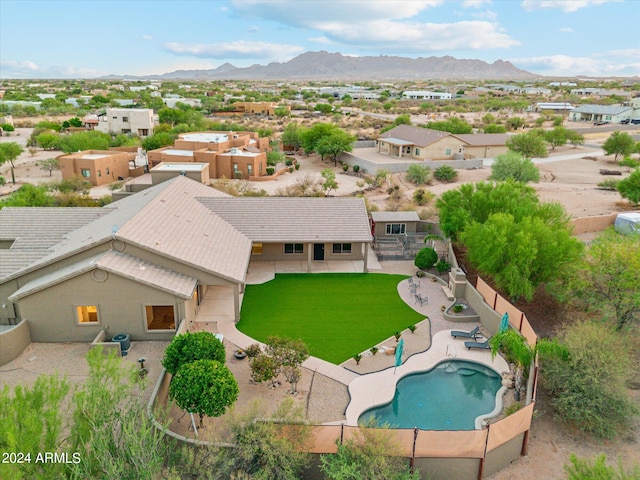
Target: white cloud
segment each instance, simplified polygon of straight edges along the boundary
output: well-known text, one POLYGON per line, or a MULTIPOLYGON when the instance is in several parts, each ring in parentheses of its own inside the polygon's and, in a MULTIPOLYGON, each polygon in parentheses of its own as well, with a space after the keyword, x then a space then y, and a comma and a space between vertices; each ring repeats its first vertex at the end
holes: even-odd
POLYGON ((149 35, 144 35, 143 34, 142 39, 149 41, 153 39, 153 37, 149 35))
POLYGON ((565 27, 560 29, 560 32, 565 33, 575 33, 573 29, 570 27, 565 27))
MULTIPOLYGON (((246 17, 259 17, 292 27, 310 29, 322 33, 317 38, 323 37, 334 43, 341 43, 349 47, 359 47, 365 50, 386 53, 437 52, 458 50, 507 48, 521 44, 501 29, 497 23, 490 21, 464 21, 449 23, 432 23, 410 20, 428 8, 447 4, 442 0, 381 0, 366 2, 358 0, 324 1, 321 9, 316 2, 293 2, 273 0, 232 0, 231 2, 237 13, 246 17)), ((483 0, 467 0, 465 6, 478 6, 487 2, 483 0)))
POLYGON ((258 58, 266 60, 273 60, 284 61, 288 60, 304 51, 302 47, 294 45, 268 43, 264 42, 242 41, 235 41, 210 44, 186 44, 174 42, 165 43, 164 48, 168 51, 174 54, 201 58, 222 59, 229 59, 258 58))
POLYGON ((463 0, 462 4, 463 8, 478 8, 484 5, 484 4, 488 4, 491 3, 491 0, 463 0))
POLYGON ((631 63, 623 60, 619 62, 614 61, 614 55, 610 55, 611 51, 599 58, 595 57, 573 57, 565 55, 560 55, 520 58, 509 59, 513 64, 530 72, 548 76, 560 76, 573 77, 581 75, 601 77, 612 76, 628 76, 637 75, 640 70, 640 62, 637 61, 637 52, 635 57, 625 50, 625 55, 620 57, 632 59, 631 63))
POLYGON ((530 11, 538 9, 551 8, 558 8, 567 13, 573 12, 583 8, 595 5, 599 5, 612 2, 619 2, 622 0, 522 0, 521 6, 525 10, 530 11))
POLYGON ((327 38, 323 36, 319 36, 321 37, 314 37, 308 38, 308 41, 313 43, 324 44, 329 44, 333 43, 332 41, 327 38))
POLYGON ((42 66, 30 61, 24 61, 4 60, 0 62, 0 78, 13 78, 17 79, 26 78, 90 78, 107 74, 106 72, 88 68, 71 66, 42 66))

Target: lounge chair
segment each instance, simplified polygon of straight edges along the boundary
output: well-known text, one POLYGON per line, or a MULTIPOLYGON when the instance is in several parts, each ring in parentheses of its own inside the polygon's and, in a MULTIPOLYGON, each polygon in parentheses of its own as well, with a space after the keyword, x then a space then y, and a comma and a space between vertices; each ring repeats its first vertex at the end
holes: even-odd
POLYGON ((485 340, 487 341, 481 342, 476 342, 468 341, 464 343, 465 347, 469 350, 473 348, 478 349, 491 349, 489 342, 490 339, 485 340))
POLYGON ((477 337, 482 335, 479 330, 480 329, 477 325, 474 329, 468 332, 466 331, 451 331, 451 336, 455 338, 460 337, 477 339, 477 337))

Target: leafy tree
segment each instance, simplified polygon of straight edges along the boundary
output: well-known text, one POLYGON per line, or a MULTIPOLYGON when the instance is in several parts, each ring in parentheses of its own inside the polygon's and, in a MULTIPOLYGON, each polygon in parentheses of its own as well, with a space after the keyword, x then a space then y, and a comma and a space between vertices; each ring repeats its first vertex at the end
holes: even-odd
POLYGON ((425 247, 420 250, 417 254, 414 261, 415 266, 421 269, 427 269, 433 267, 438 261, 438 255, 436 251, 431 247, 425 247))
POLYGON ((62 126, 60 123, 51 121, 40 121, 35 125, 35 129, 39 129, 43 131, 50 130, 52 130, 56 132, 60 132, 62 130, 62 126))
POLYGON ((317 145, 320 139, 324 137, 329 136, 340 129, 335 124, 323 123, 315 123, 312 128, 304 129, 300 134, 301 145, 306 154, 316 151, 317 145))
POLYGON ((631 378, 634 364, 627 337, 619 334, 600 322, 590 321, 581 321, 567 326, 560 336, 560 340, 567 350, 569 355, 565 358, 542 356, 542 380, 552 397, 552 403, 562 419, 573 424, 584 431, 602 438, 611 438, 623 432, 631 417, 638 412, 637 406, 629 399, 625 383, 631 378))
POLYGON ((275 166, 279 163, 284 162, 286 158, 283 152, 273 150, 267 153, 267 165, 271 166, 275 166))
POLYGON ((123 368, 119 353, 112 351, 106 356, 101 348, 93 348, 88 353, 89 375, 73 396, 73 420, 68 441, 69 447, 64 449, 79 453, 81 462, 67 465, 70 478, 108 478, 153 480, 165 476, 161 474, 165 461, 174 447, 173 442, 154 426, 146 411, 144 396, 144 383, 140 378, 138 370, 134 366, 123 368))
POLYGON ((111 137, 105 133, 97 131, 89 131, 85 132, 80 132, 62 136, 60 138, 60 149, 67 154, 70 153, 87 150, 108 150, 111 137))
POLYGON ((331 155, 334 161, 334 166, 337 166, 337 157, 344 152, 350 152, 353 148, 353 143, 356 139, 355 137, 342 130, 337 130, 329 135, 321 137, 316 144, 315 151, 320 154, 322 159, 326 155, 331 155))
POLYGON ((175 374, 183 364, 189 363, 198 360, 214 360, 224 364, 226 360, 226 354, 225 349, 221 341, 216 338, 211 332, 199 331, 201 332, 187 332, 183 334, 176 335, 166 349, 162 362, 163 367, 171 374, 175 374))
POLYGON ((539 181, 539 171, 530 158, 527 158, 516 152, 508 151, 509 152, 497 156, 495 161, 491 167, 492 171, 491 180, 503 181, 507 179, 511 179, 518 182, 526 183, 539 181))
POLYGON ((506 145, 510 150, 522 154, 525 158, 542 157, 547 157, 548 155, 545 140, 539 135, 534 132, 529 132, 521 134, 514 135, 507 140, 506 145))
POLYGON ((506 133, 507 130, 505 126, 501 125, 494 124, 490 124, 485 126, 483 130, 485 134, 494 133, 506 133))
POLYGON ((336 174, 329 168, 321 170, 321 176, 325 179, 321 186, 327 195, 331 190, 338 189, 338 184, 336 180, 336 174))
POLYGON ((576 306, 589 311, 594 311, 604 318, 614 320, 617 330, 621 330, 639 319, 640 309, 640 292, 638 288, 640 284, 640 239, 629 236, 620 235, 610 228, 594 240, 582 262, 577 263, 570 276, 553 290, 563 300, 572 300, 576 306))
POLYGON ((620 157, 628 156, 633 153, 636 147, 635 141, 633 139, 627 132, 614 131, 604 143, 602 148, 607 155, 614 154, 614 161, 617 162, 620 157))
POLYGON ((290 146, 297 151, 302 145, 302 134, 305 128, 301 126, 296 122, 289 122, 286 126, 282 134, 281 139, 283 145, 290 146))
POLYGON ((333 110, 333 106, 331 104, 325 103, 319 103, 315 106, 314 110, 324 114, 326 115, 330 114, 333 110))
POLYGON ((154 135, 149 136, 142 141, 142 147, 147 151, 158 149, 163 147, 172 145, 176 137, 177 136, 173 134, 168 132, 163 132, 159 133, 155 133, 154 135))
POLYGON ((640 476, 640 468, 635 467, 633 471, 626 472, 620 462, 617 468, 607 465, 606 460, 606 455, 603 454, 595 457, 592 461, 578 458, 573 452, 570 457, 570 465, 565 465, 564 469, 567 473, 567 480, 637 480, 640 476))
POLYGON ((564 127, 560 126, 556 126, 551 130, 545 132, 544 138, 549 145, 551 145, 553 151, 558 146, 566 145, 568 139, 567 134, 568 130, 564 127))
POLYGON ((618 191, 622 197, 627 199, 634 205, 640 205, 640 169, 636 169, 626 178, 618 182, 616 187, 618 191))
POLYGON ((434 177, 439 181, 447 183, 455 181, 458 174, 456 170, 452 167, 448 165, 443 165, 437 168, 434 172, 434 177))
POLYGON ((58 159, 54 158, 48 158, 50 159, 46 159, 39 162, 39 166, 41 170, 49 172, 51 177, 53 170, 58 170, 60 166, 58 159))
POLYGON ((573 145, 575 148, 576 146, 584 144, 585 140, 584 136, 580 133, 573 130, 567 130, 566 133, 567 141, 573 145))
POLYGON ((397 480, 417 480, 421 478, 419 472, 411 473, 406 462, 400 455, 398 445, 394 444, 385 428, 373 428, 375 424, 371 423, 363 426, 355 432, 354 437, 341 444, 338 442, 338 451, 334 454, 322 455, 320 468, 329 480, 376 480, 380 479, 397 480))
POLYGON ((9 162, 11 166, 12 183, 15 184, 15 174, 14 170, 15 166, 14 161, 23 153, 23 149, 18 143, 14 142, 7 142, 3 143, 0 143, 0 166, 8 162, 9 162))
POLYGON ((0 200, 0 208, 9 206, 14 207, 45 207, 54 206, 54 198, 49 195, 46 186, 37 186, 30 184, 26 184, 21 186, 18 190, 6 198, 0 200))
POLYGON ((281 372, 284 373, 287 379, 292 386, 292 390, 295 394, 295 386, 300 376, 299 367, 309 356, 308 348, 302 340, 298 339, 296 340, 283 337, 273 336, 269 336, 265 345, 265 354, 274 359, 281 372))
POLYGON ((35 457, 38 452, 57 451, 60 443, 60 436, 63 430, 63 401, 69 390, 69 383, 55 376, 43 376, 38 377, 33 387, 16 386, 12 393, 7 384, 0 392, 0 445, 3 452, 19 452, 31 454, 31 461, 23 463, 0 463, 0 478, 42 478, 63 477, 64 469, 63 464, 38 464, 35 457))
POLYGON ((141 140, 137 137, 133 137, 129 135, 125 134, 119 134, 110 140, 110 147, 134 146, 141 146, 141 140))
POLYGON ((412 163, 408 168, 406 174, 406 178, 410 181, 418 185, 429 184, 431 180, 431 169, 427 166, 416 163, 412 163))
POLYGON ((61 141, 60 140, 60 136, 56 134, 52 133, 43 133, 34 138, 37 145, 44 150, 52 150, 59 149, 61 141))
POLYGON ((436 130, 445 131, 454 134, 470 134, 473 130, 472 126, 465 121, 456 117, 451 117, 448 121, 443 121, 431 122, 427 123, 426 128, 436 130))
POLYGON ((280 117, 287 117, 291 114, 290 110, 283 106, 280 106, 276 108, 275 107, 274 112, 275 116, 280 117))
MULTIPOLYGON (((579 259, 582 253, 582 244, 572 236, 565 223, 552 224, 538 213, 536 216, 527 216, 518 221, 510 213, 494 213, 483 223, 474 222, 466 227, 460 238, 466 246, 469 260, 480 272, 490 275, 499 287, 505 290, 510 297, 515 298, 523 297, 526 301, 531 301, 536 287, 541 284, 555 279, 559 276, 562 269, 579 259)), ((562 206, 556 205, 557 209, 562 210, 562 206)))
POLYGON ((520 117, 512 117, 508 119, 507 118, 506 124, 513 130, 517 130, 525 125, 525 120, 520 117))
POLYGON ((189 413, 195 413, 199 415, 201 428, 204 416, 220 416, 226 412, 227 407, 231 406, 237 399, 239 391, 236 379, 226 366, 217 361, 204 359, 182 364, 172 379, 169 388, 169 396, 182 409, 189 413))
POLYGON ((271 385, 275 386, 275 380, 279 373, 279 367, 275 359, 261 352, 259 354, 250 360, 251 378, 252 382, 261 383, 267 381, 271 381, 271 385))
POLYGON ((375 180, 375 185, 379 187, 383 185, 391 175, 391 171, 384 169, 378 169, 376 173, 375 180))
POLYGON ((233 446, 229 449, 220 452, 216 459, 215 470, 226 478, 246 479, 293 480, 303 478, 303 470, 308 465, 309 457, 307 453, 311 433, 309 427, 303 423, 304 416, 300 407, 295 407, 292 399, 285 399, 271 417, 272 421, 264 420, 268 416, 256 406, 247 414, 240 418, 234 418, 231 422, 230 428, 233 446), (280 425, 286 425, 285 429, 280 425))
POLYGON ((640 161, 635 159, 633 159, 629 156, 626 156, 626 157, 618 162, 618 165, 621 166, 625 167, 628 169, 627 171, 640 167, 640 161))

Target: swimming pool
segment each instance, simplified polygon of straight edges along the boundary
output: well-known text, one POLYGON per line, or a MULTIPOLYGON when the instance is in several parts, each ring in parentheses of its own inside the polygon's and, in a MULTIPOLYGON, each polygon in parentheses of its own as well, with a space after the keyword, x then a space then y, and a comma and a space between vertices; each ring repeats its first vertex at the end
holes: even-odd
POLYGON ((501 386, 502 379, 493 369, 477 363, 463 360, 449 360, 439 364, 429 371, 410 374, 398 381, 392 402, 366 410, 359 418, 359 422, 366 421, 374 415, 380 424, 387 424, 393 428, 411 428, 416 427, 426 430, 471 430, 475 428, 475 421, 477 417, 491 413, 496 408, 496 395, 501 386))

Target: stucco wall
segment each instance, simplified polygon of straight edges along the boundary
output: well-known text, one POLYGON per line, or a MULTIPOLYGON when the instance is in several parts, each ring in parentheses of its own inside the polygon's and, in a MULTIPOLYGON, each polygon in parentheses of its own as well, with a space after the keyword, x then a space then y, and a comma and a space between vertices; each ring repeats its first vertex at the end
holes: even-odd
POLYGON ((378 222, 375 224, 374 231, 375 236, 379 238, 381 237, 392 238, 390 239, 396 238, 402 241, 404 235, 386 235, 386 225, 391 224, 404 223, 406 226, 405 233, 411 234, 417 232, 417 222, 413 221, 401 221, 393 222, 378 222))
MULTIPOLYGON (((362 171, 368 174, 375 175, 379 169, 389 170, 392 173, 406 172, 410 165, 417 163, 415 161, 407 162, 397 158, 390 157, 389 162, 381 163, 376 163, 357 156, 357 149, 352 153, 342 153, 339 160, 350 166, 359 165, 362 171)), ((428 166, 433 170, 441 166, 446 165, 450 166, 455 169, 478 169, 483 167, 483 159, 475 159, 471 160, 436 160, 420 163, 428 166)))
POLYGON ((23 320, 17 325, 10 329, 0 332, 0 366, 4 365, 18 357, 31 342, 29 325, 27 321, 23 320))
MULTIPOLYGON (((311 251, 311 258, 313 262, 313 253, 314 244, 303 243, 303 254, 284 254, 284 243, 263 243, 263 254, 253 254, 250 261, 307 261, 309 251, 311 251)), ((324 260, 363 260, 363 243, 351 243, 352 248, 351 254, 332 254, 332 243, 325 243, 324 260)))
POLYGON ((23 317, 29 320, 32 340, 36 342, 50 342, 73 341, 91 342, 102 329, 106 329, 107 340, 117 333, 128 333, 132 340, 170 340, 173 336, 173 332, 146 332, 144 305, 173 305, 177 316, 185 301, 169 294, 111 274, 102 282, 96 282, 89 272, 33 294, 20 300, 20 309, 23 317), (78 325, 74 305, 98 305, 100 323, 88 325, 78 325))

